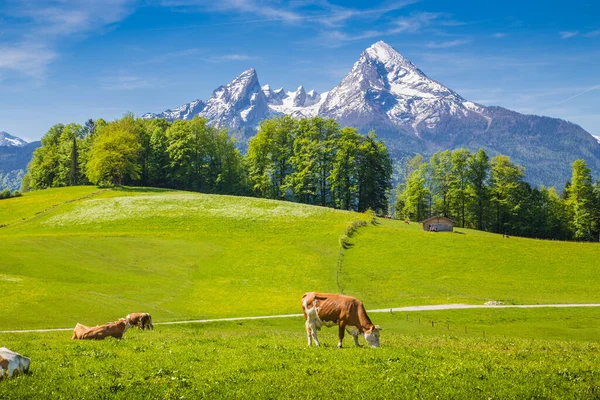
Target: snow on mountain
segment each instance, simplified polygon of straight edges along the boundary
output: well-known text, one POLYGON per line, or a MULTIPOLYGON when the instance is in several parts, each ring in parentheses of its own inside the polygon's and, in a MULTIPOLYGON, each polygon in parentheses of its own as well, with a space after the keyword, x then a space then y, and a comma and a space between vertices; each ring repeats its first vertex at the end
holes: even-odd
POLYGON ((598 141, 599 145, 600 143, 600 136, 591 135, 598 141))
POLYGON ((481 114, 483 107, 467 101, 453 91, 428 77, 406 58, 384 42, 379 41, 364 51, 341 83, 332 90, 319 110, 319 114, 346 123, 355 125, 361 121, 381 126, 398 126, 414 130, 415 135, 419 136, 418 125, 432 129, 447 115, 467 117, 473 114, 481 114))
POLYGON ((327 96, 327 92, 320 94, 313 90, 306 92, 301 85, 295 92, 284 92, 281 88, 278 97, 278 101, 269 101, 269 106, 274 114, 283 114, 290 115, 295 118, 307 118, 317 116, 321 105, 327 96))
POLYGON ((226 85, 217 88, 206 102, 200 100, 157 114, 145 114, 143 118, 189 119, 197 115, 207 118, 211 125, 227 128, 242 148, 256 131, 261 120, 280 115, 290 115, 295 118, 320 116, 335 119, 343 126, 354 126, 364 133, 373 128, 386 143, 393 158, 399 160, 418 152, 425 155, 445 149, 467 148, 473 150, 484 148, 492 154, 508 154, 514 161, 526 167, 528 177, 532 183, 561 186, 570 175, 569 164, 563 161, 584 158, 593 171, 600 173, 600 137, 594 137, 577 125, 560 119, 521 114, 499 107, 487 107, 468 101, 452 90, 427 76, 410 61, 384 42, 379 41, 364 51, 341 82, 331 90, 320 94, 313 90, 307 92, 302 85, 294 91, 286 91, 282 88, 273 89, 268 85, 261 86, 255 69, 245 71, 226 85))
POLYGON ((20 138, 11 135, 6 132, 2 131, 0 131, 0 146, 13 147, 21 147, 26 145, 27 143, 26 141, 20 138))
POLYGON ((163 118, 167 120, 172 121, 180 119, 183 120, 187 120, 191 119, 198 114, 204 109, 206 105, 202 100, 196 100, 190 103, 185 104, 172 110, 168 109, 158 114, 150 113, 145 114, 141 117, 145 119, 163 118))

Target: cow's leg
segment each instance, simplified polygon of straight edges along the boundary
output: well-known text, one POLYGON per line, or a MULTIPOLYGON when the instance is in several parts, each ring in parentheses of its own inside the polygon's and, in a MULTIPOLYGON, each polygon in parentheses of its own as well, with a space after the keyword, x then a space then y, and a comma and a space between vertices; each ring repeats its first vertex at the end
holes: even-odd
POLYGON ((311 333, 312 335, 310 323, 307 319, 305 323, 305 328, 307 333, 308 345, 309 347, 312 346, 312 338, 311 333))
POLYGON ((320 345, 317 335, 317 328, 315 323, 313 322, 310 327, 312 332, 312 336, 314 340, 316 346, 319 347, 320 345))
POLYGON ((338 333, 339 339, 338 344, 338 348, 342 348, 342 342, 344 338, 345 333, 345 329, 346 327, 344 322, 340 321, 339 324, 339 331, 338 329, 339 335, 338 333))
POLYGON ((359 340, 358 342, 358 337, 360 333, 358 329, 356 327, 352 326, 347 326, 346 331, 353 337, 355 345, 358 347, 360 347, 359 340))

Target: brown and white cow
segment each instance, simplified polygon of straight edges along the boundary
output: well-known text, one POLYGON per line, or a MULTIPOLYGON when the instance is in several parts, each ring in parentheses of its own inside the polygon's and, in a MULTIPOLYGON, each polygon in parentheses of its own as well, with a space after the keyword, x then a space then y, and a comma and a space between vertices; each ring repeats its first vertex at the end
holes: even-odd
POLYGON ((27 373, 29 369, 30 363, 30 359, 10 350, 3 346, 0 350, 0 379, 1 381, 5 375, 10 378, 18 376, 20 374, 27 373))
POLYGON ((108 337, 114 337, 118 339, 121 339, 123 335, 131 325, 126 319, 122 318, 117 321, 108 323, 100 326, 88 327, 78 323, 74 329, 72 339, 102 340, 108 337))
POLYGON ((153 330, 153 327, 151 315, 148 313, 132 313, 126 316, 126 320, 130 323, 130 325, 142 330, 153 330))
POLYGON ((369 318, 362 302, 356 298, 344 295, 310 292, 303 295, 302 300, 302 306, 305 319, 305 323, 308 339, 308 346, 312 346, 312 339, 314 339, 316 346, 320 345, 317 336, 317 331, 324 325, 328 327, 338 325, 339 333, 339 338, 338 347, 342 348, 342 343, 345 331, 352 335, 356 346, 359 346, 358 338, 359 334, 363 335, 367 342, 372 347, 380 347, 380 327, 373 324, 369 318))

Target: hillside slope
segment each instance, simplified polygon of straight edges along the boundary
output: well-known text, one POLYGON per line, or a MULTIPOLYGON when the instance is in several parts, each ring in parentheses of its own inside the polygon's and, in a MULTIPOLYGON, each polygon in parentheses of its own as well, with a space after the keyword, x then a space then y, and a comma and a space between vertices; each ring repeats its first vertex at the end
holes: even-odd
POLYGON ((0 329, 11 329, 73 326, 77 322, 97 325, 135 311, 151 312, 156 321, 299 313, 299 299, 305 291, 343 292, 361 297, 370 308, 398 307, 404 305, 461 302, 480 304, 488 300, 522 303, 598 302, 600 264, 597 244, 570 243, 511 238, 468 230, 463 235, 423 232, 414 224, 407 226, 398 221, 383 221, 378 225, 361 228, 351 240, 354 246, 344 252, 342 268, 338 277, 339 238, 351 221, 366 219, 365 215, 286 202, 153 189, 100 190, 93 187, 74 187, 35 192, 0 203, 0 290, 4 295, 0 308, 0 329))

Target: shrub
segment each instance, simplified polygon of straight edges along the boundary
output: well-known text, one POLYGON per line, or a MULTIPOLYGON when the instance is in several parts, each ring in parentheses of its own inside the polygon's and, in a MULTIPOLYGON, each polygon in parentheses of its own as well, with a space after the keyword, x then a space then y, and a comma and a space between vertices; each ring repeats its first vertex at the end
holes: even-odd
POLYGON ((16 190, 12 193, 12 197, 21 197, 22 195, 20 191, 16 190))
POLYGON ((11 197, 11 193, 9 189, 5 189, 1 192, 0 193, 0 199, 6 199, 11 197))

